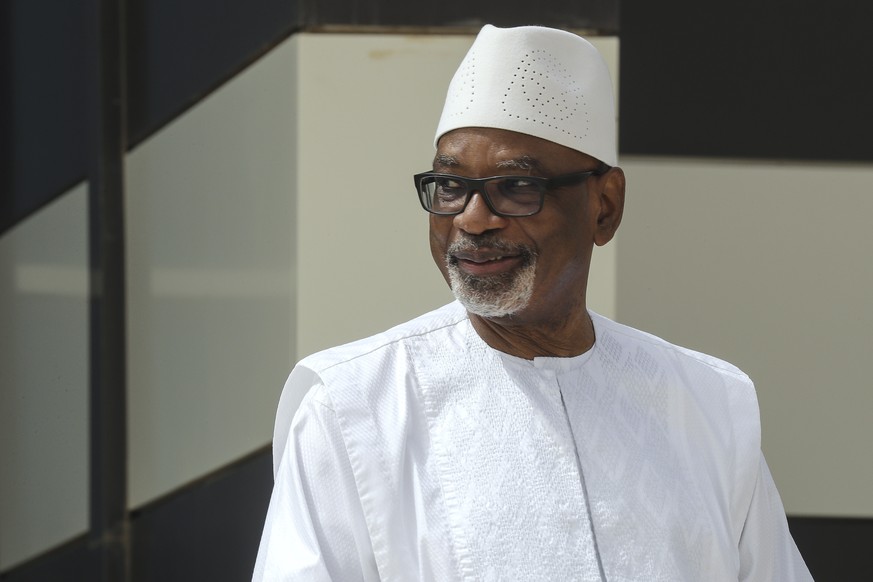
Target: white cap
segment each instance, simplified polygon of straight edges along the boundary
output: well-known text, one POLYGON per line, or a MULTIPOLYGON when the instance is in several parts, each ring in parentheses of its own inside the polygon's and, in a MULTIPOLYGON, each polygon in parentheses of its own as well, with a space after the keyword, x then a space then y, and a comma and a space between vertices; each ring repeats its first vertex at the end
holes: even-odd
POLYGON ((483 127, 504 129, 539 137, 585 153, 611 166, 617 165, 616 122, 612 84, 606 63, 595 47, 576 34, 551 28, 531 26, 502 29, 487 24, 482 29, 451 81, 434 141, 435 147, 442 135, 452 130, 467 127, 483 127))

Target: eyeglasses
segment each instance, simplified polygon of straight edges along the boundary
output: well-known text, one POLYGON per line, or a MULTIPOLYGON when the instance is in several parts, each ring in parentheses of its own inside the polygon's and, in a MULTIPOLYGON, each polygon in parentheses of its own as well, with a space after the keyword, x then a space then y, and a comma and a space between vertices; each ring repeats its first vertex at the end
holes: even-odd
POLYGON ((456 215, 462 213, 470 200, 472 192, 479 192, 493 214, 504 217, 524 217, 533 215, 542 210, 545 192, 561 187, 582 182, 592 175, 599 175, 608 171, 609 167, 604 165, 595 170, 573 173, 550 178, 517 175, 488 177, 477 179, 448 174, 429 172, 420 173, 413 176, 421 205, 427 212, 438 215, 456 215))

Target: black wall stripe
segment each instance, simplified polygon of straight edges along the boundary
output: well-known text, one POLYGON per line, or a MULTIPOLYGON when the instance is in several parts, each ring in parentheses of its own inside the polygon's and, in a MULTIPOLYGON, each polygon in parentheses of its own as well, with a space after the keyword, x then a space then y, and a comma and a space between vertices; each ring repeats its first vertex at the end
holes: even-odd
POLYGON ((132 517, 132 548, 133 582, 187 582, 198 580, 237 582, 251 579, 252 573, 272 487, 272 455, 268 447, 201 481, 197 484, 149 505, 134 513, 132 517))
POLYGON ((0 581, 7 582, 92 582, 98 579, 98 556, 90 550, 87 536, 82 536, 50 551, 38 558, 25 563, 4 573, 0 573, 0 581))
POLYGON ((813 517, 789 517, 789 524, 793 537, 813 576, 818 582, 839 581, 866 581, 873 580, 873 563, 870 559, 870 550, 873 545, 873 519, 813 517))
POLYGON ((87 64, 89 56, 89 44, 96 35, 95 0, 75 2, 36 0, 4 0, 2 29, 0 35, 4 72, 0 87, 0 112, 3 127, 0 157, 0 234, 25 216, 49 202, 57 195, 84 179, 88 162, 88 101, 87 64))
POLYGON ((124 0, 97 0, 97 30, 87 78, 96 95, 91 101, 92 136, 89 175, 89 358, 89 544, 99 564, 95 582, 126 582, 130 581, 129 558, 129 533, 127 519, 127 425, 125 251, 124 205, 124 160, 126 153, 124 70, 124 0))
POLYGON ((327 25, 340 26, 349 26, 461 28, 475 30, 487 23, 498 26, 537 25, 594 30, 606 33, 617 33, 619 26, 619 0, 540 0, 533 8, 530 2, 521 0, 444 0, 440 2, 411 2, 404 0, 303 0, 303 24, 308 28, 327 25))
POLYGON ((873 114, 873 84, 868 80, 873 56, 873 38, 868 29, 873 17, 873 3, 850 0, 836 0, 826 3, 809 0, 745 0, 726 2, 624 0, 622 4, 621 37, 621 152, 628 154, 819 160, 873 161, 873 114))

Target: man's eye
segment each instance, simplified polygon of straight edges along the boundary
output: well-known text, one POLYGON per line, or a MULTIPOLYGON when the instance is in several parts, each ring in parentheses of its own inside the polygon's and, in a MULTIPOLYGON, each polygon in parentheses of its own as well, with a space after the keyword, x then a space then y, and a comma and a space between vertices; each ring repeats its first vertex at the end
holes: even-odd
POLYGON ((460 197, 466 195, 466 187, 459 181, 451 179, 439 179, 435 181, 436 189, 436 193, 441 197, 446 199, 460 197))
POLYGON ((462 188, 464 186, 458 181, 453 179, 445 178, 441 178, 436 180, 437 187, 443 189, 449 190, 462 188))
POLYGON ((539 185, 537 182, 521 177, 523 178, 511 179, 505 179, 501 185, 501 188, 505 195, 539 195, 540 191, 539 185))

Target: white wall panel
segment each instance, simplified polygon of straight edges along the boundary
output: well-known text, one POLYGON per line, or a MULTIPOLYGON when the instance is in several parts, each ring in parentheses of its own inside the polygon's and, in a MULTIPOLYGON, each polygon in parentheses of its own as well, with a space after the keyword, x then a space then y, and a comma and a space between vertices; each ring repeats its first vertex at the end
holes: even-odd
POLYGON ((81 185, 71 190, 0 237, 0 572, 88 530, 88 302, 87 185, 81 185))
POLYGON ((871 217, 873 213, 873 168, 865 166, 626 158, 622 162, 628 176, 629 193, 618 261, 618 313, 621 320, 681 344, 730 360, 748 372, 757 385, 763 422, 763 446, 788 512, 797 515, 873 516, 873 456, 869 453, 873 437, 873 381, 867 368, 873 349, 873 273, 871 217))
POLYGON ((128 156, 127 177, 129 390, 129 500, 132 507, 149 501, 248 453, 269 442, 278 394, 293 359, 294 235, 295 49, 287 41, 136 149, 128 156))

